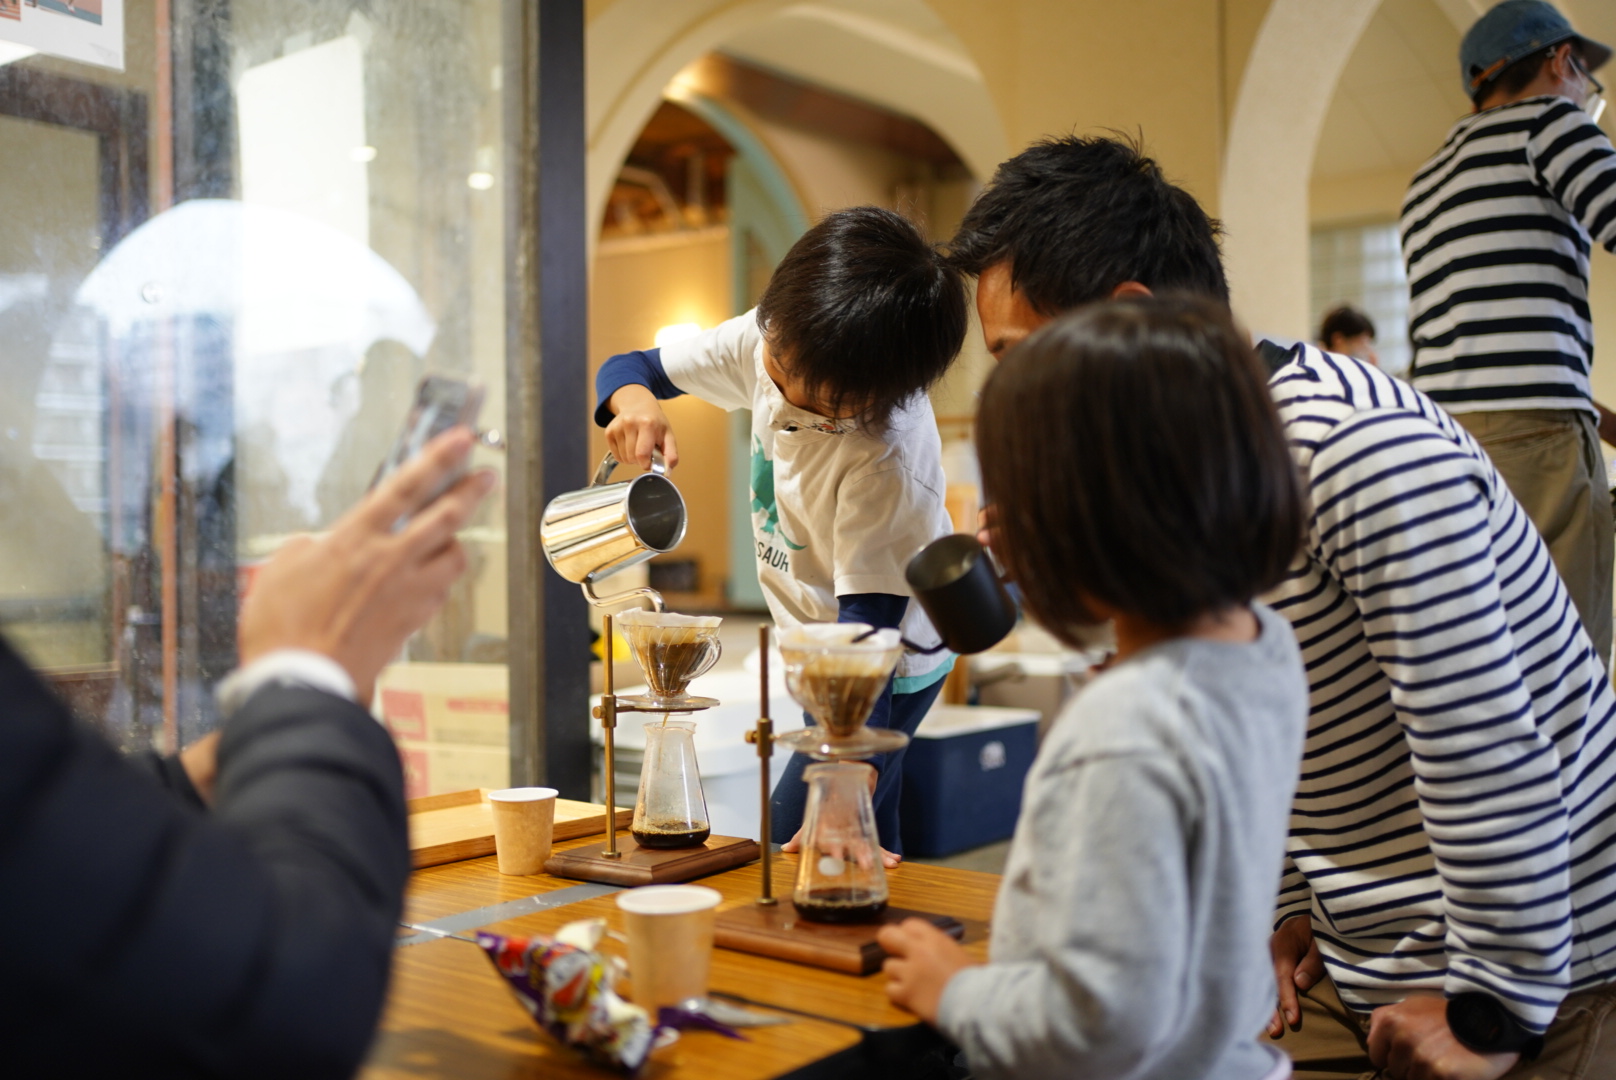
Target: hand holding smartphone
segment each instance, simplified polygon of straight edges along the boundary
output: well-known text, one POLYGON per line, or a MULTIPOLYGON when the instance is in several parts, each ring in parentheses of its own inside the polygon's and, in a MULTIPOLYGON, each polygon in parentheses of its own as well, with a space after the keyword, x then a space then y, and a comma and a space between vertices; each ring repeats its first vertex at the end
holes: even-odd
MULTIPOLYGON (((480 384, 444 375, 426 375, 418 384, 415 397, 400 434, 369 485, 372 490, 386 477, 417 456, 432 438, 457 426, 466 426, 474 429, 484 398, 484 389, 480 384)), ((395 531, 411 516, 436 500, 464 476, 467 466, 462 466, 430 491, 426 498, 395 525, 395 531)))

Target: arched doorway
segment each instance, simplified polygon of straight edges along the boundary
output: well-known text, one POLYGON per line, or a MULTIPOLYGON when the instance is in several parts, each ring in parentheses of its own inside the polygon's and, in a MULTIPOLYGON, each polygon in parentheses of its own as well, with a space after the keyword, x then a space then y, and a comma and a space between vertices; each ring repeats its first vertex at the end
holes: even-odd
POLYGON ((1229 129, 1221 191, 1221 214, 1226 234, 1223 248, 1236 312, 1253 330, 1301 338, 1307 334, 1309 189, 1314 147, 1342 69, 1381 0, 1340 0, 1324 5, 1306 0, 1273 0, 1249 57, 1229 129))
MULTIPOLYGON (((596 362, 691 326, 706 329, 755 305, 775 265, 814 217, 842 205, 879 204, 905 211, 936 240, 947 239, 975 192, 975 178, 951 147, 929 127, 915 120, 727 56, 711 53, 680 73, 630 151, 607 200, 594 261, 591 358, 596 362)), ((750 530, 750 449, 745 416, 725 417, 701 402, 682 397, 665 405, 680 442, 680 482, 691 511, 691 528, 680 550, 650 564, 653 583, 681 608, 725 607, 761 610, 750 530), (717 543, 716 526, 727 519, 727 545, 717 543)))
POLYGON ((590 22, 587 67, 588 200, 591 220, 598 220, 620 165, 675 77, 691 63, 716 50, 727 50, 793 77, 829 88, 925 123, 953 148, 974 175, 983 179, 1010 151, 1001 118, 968 51, 924 0, 824 0, 814 3, 789 3, 785 0, 694 0, 674 6, 658 0, 619 0, 590 22))

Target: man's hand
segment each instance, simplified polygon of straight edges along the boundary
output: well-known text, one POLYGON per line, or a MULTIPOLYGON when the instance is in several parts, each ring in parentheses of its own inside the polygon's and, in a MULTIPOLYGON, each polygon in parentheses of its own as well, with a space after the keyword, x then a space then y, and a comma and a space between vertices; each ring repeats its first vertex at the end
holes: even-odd
POLYGON ((195 741, 180 752, 179 761, 192 785, 205 803, 212 806, 217 776, 217 751, 221 732, 215 731, 195 741))
POLYGON ((385 479, 323 537, 299 537, 285 544, 261 571, 243 607, 238 638, 242 665, 278 649, 303 649, 329 656, 353 678, 361 704, 369 702, 379 670, 395 656, 408 638, 436 612, 467 562, 455 535, 494 485, 495 475, 487 470, 468 475, 429 505, 423 505, 438 485, 466 461, 475 440, 469 429, 459 427, 432 440, 417 457, 385 479), (408 514, 408 522, 395 533, 395 524, 408 514))
POLYGON ((887 992, 893 1003, 908 1010, 929 1023, 936 1023, 941 998, 949 980, 961 969, 978 964, 957 942, 933 925, 920 919, 910 918, 900 923, 883 927, 878 933, 878 943, 889 955, 882 967, 888 979, 887 992))
POLYGON ((606 439, 613 454, 620 462, 637 464, 644 470, 651 466, 653 448, 661 450, 668 469, 673 469, 678 463, 677 447, 669 422, 660 404, 647 387, 630 383, 618 389, 609 399, 608 407, 616 416, 605 430, 606 439))
POLYGON ((1393 1005, 1379 1007, 1372 1012, 1368 1040, 1368 1051, 1372 1063, 1394 1080, 1495 1080, 1514 1066, 1520 1056, 1516 1053, 1482 1054, 1465 1047, 1453 1034, 1446 1020, 1446 999, 1437 995, 1419 994, 1393 1005))
POLYGON ((1271 1038, 1282 1038, 1286 1024, 1294 1031, 1299 1029, 1301 1022, 1299 994, 1315 985, 1324 976, 1324 965, 1313 935, 1310 916, 1302 915, 1287 919, 1271 937, 1270 947, 1278 991, 1278 1006, 1267 1029, 1271 1038))

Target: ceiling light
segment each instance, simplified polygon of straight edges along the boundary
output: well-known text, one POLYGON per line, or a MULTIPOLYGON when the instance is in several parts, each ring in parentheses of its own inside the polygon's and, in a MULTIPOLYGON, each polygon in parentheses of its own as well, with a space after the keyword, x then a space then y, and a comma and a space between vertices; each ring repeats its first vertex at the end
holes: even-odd
POLYGON ((490 172, 478 171, 469 174, 466 181, 468 186, 474 190, 483 191, 491 189, 495 182, 494 177, 490 172))

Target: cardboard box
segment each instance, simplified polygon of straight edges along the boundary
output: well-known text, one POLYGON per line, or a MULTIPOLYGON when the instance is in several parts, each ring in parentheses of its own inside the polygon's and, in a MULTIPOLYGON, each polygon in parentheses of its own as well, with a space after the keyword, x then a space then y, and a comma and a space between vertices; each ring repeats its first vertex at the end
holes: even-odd
POLYGON ((508 749, 509 704, 508 675, 505 664, 404 663, 387 666, 378 680, 377 696, 380 714, 396 739, 407 742, 453 744, 508 749))
POLYGON ((405 774, 406 799, 478 788, 500 789, 509 786, 509 755, 507 747, 406 741, 400 741, 399 751, 405 774))
POLYGON ((377 711, 397 741, 406 779, 406 796, 410 798, 476 788, 502 788, 510 785, 508 672, 504 664, 402 663, 386 667, 378 680, 377 711))

